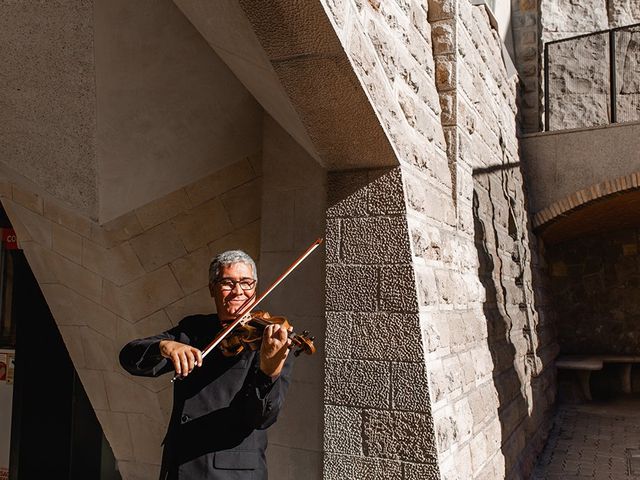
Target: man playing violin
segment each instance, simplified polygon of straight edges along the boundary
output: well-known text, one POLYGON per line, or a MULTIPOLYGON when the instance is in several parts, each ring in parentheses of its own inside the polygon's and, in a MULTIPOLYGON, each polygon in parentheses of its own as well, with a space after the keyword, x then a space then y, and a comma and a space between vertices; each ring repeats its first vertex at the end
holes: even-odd
POLYGON ((248 349, 233 357, 224 356, 217 347, 203 362, 201 351, 225 325, 234 319, 241 306, 255 299, 257 281, 256 266, 250 256, 238 249, 217 255, 211 263, 209 271, 209 288, 218 313, 185 317, 176 327, 154 336, 132 341, 120 351, 120 364, 132 375, 157 376, 170 372, 180 375, 181 380, 174 383, 173 409, 164 443, 161 479, 267 479, 265 452, 267 443, 266 429, 275 422, 289 384, 292 362, 287 360, 291 341, 285 328, 273 323, 265 327, 259 352, 248 349))

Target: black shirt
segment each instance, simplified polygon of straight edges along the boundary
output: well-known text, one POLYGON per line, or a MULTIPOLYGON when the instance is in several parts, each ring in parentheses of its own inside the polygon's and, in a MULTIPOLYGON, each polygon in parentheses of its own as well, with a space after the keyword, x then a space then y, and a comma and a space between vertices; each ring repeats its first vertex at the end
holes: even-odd
MULTIPOLYGON (((275 422, 289 384, 293 356, 289 355, 280 376, 273 380, 259 369, 259 351, 245 351, 234 357, 224 357, 217 347, 204 359, 202 367, 197 367, 185 378, 174 383, 173 409, 164 443, 161 479, 267 479, 265 451, 267 446, 266 429, 275 422)), ((120 351, 120 363, 130 374, 144 376, 157 376, 174 371, 172 363, 160 355, 159 344, 160 340, 172 340, 193 346, 202 350, 222 328, 216 314, 187 316, 175 327, 158 335, 130 342, 120 351)))

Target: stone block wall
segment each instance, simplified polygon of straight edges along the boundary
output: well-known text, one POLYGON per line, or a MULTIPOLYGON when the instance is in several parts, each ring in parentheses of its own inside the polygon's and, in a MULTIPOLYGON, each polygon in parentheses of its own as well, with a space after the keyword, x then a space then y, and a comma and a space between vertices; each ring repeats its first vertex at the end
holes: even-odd
MULTIPOLYGON (((422 306, 427 300, 417 285, 435 281, 433 265, 424 265, 418 270, 414 254, 416 242, 426 242, 425 249, 432 247, 428 235, 438 236, 440 230, 432 224, 456 223, 452 199, 452 173, 447 160, 445 133, 440 122, 441 107, 435 80, 436 75, 452 86, 455 82, 455 69, 452 62, 438 64, 434 61, 431 28, 427 20, 428 8, 424 2, 328 1, 323 2, 340 40, 395 152, 401 166, 390 171, 334 172, 330 174, 327 231, 327 357, 325 391, 325 478, 440 478, 438 459, 438 424, 431 411, 429 366, 424 357, 425 328, 428 317, 422 306)), ((435 299, 435 291, 428 291, 425 295, 435 299)))
MULTIPOLYGON (((616 33, 616 62, 615 66, 616 72, 617 91, 616 106, 616 114, 618 122, 640 121, 640 26, 630 29, 622 30, 616 33)), ((631 23, 636 23, 640 22, 640 9, 639 7, 631 23)))
POLYGON ((543 89, 540 60, 541 56, 538 20, 538 7, 540 2, 536 0, 511 0, 512 10, 511 18, 514 48, 514 60, 520 80, 519 114, 522 131, 526 133, 538 132, 542 126, 541 117, 543 110, 541 95, 543 89))
MULTIPOLYGON (((455 234, 456 255, 443 264, 451 283, 436 280, 440 291, 450 288, 461 293, 455 296, 445 292, 438 300, 440 308, 450 303, 451 312, 435 322, 435 332, 448 328, 449 342, 436 343, 428 356, 437 365, 442 362, 442 374, 432 373, 441 383, 440 391, 433 394, 441 409, 434 407, 436 417, 439 411, 449 424, 441 447, 449 461, 448 475, 452 478, 465 478, 460 453, 471 460, 468 472, 475 478, 513 478, 527 474, 545 438, 555 389, 551 363, 555 350, 549 323, 543 315, 545 307, 532 244, 516 135, 516 79, 507 77, 501 55, 499 35, 491 28, 485 7, 473 7, 467 2, 459 2, 455 18, 457 35, 457 130, 455 162, 457 167, 457 220, 455 234), (460 365, 464 375, 446 379, 452 365, 460 365)), ((441 453, 441 465, 446 457, 441 453)))
POLYGON ((434 428, 431 412, 429 389, 423 356, 421 321, 416 294, 400 167, 390 170, 331 172, 329 178, 327 220, 327 282, 326 289, 327 330, 324 404, 325 438, 324 479, 436 479, 439 475, 434 428))
POLYGON ((158 477, 162 441, 171 407, 172 389, 167 377, 156 379, 130 377, 118 364, 118 351, 129 340, 166 330, 189 314, 215 310, 208 291, 208 265, 213 255, 221 250, 241 247, 256 258, 260 255, 261 156, 258 151, 253 157, 243 159, 219 171, 104 225, 99 225, 85 217, 69 210, 56 200, 44 198, 25 186, 3 181, 0 190, 0 199, 16 231, 19 244, 26 256, 60 330, 68 351, 115 456, 123 479, 153 479, 158 477))
POLYGON ((328 316, 328 335, 341 326, 340 338, 352 338, 340 347, 344 361, 334 368, 328 346, 325 474, 329 479, 353 472, 375 479, 377 469, 371 458, 375 453, 388 460, 392 478, 415 478, 407 465, 414 461, 396 446, 410 419, 426 411, 434 426, 431 434, 426 418, 421 428, 425 435, 434 435, 435 451, 427 444, 411 446, 427 453, 421 460, 427 466, 437 458, 437 467, 424 474, 427 478, 516 478, 527 473, 546 433, 549 409, 554 399, 553 369, 546 369, 556 352, 544 312, 544 296, 532 251, 519 163, 515 121, 516 82, 506 77, 498 36, 491 28, 484 7, 473 7, 465 0, 428 2, 326 1, 326 10, 396 152, 404 194, 406 227, 399 221, 394 242, 373 237, 371 250, 351 249, 348 232, 387 232, 392 221, 367 219, 374 213, 365 198, 386 195, 373 179, 337 173, 330 178, 351 186, 336 202, 340 216, 328 220, 327 230, 341 233, 328 247, 328 285, 347 281, 332 277, 332 263, 338 272, 347 271, 359 304, 346 307, 337 293, 327 292, 327 309, 343 316, 328 316), (376 335, 383 333, 389 292, 384 288, 363 297, 360 285, 387 286, 383 272, 393 272, 402 288, 394 290, 406 330, 416 301, 424 368, 422 373, 413 350, 403 351, 402 361, 414 366, 387 369, 385 363, 396 359, 376 344, 376 335), (413 379, 413 398, 428 399, 428 409, 419 402, 400 403, 403 413, 397 416, 393 385, 397 378, 413 379), (406 228, 411 256, 405 260, 396 242, 403 242, 406 228), (400 417, 402 422, 385 436, 369 432, 386 428, 400 417), (372 422, 369 410, 389 411, 372 422), (360 350, 368 352, 364 362, 352 362, 360 350), (362 328, 368 312, 376 327, 362 328), (371 331, 363 340, 352 335, 371 331), (391 388, 387 387, 387 371, 391 376, 391 388), (332 382, 342 386, 332 391, 332 382))
MULTIPOLYGON (((584 127, 607 124, 611 120, 609 66, 609 38, 607 34, 549 45, 550 103, 548 107, 550 114, 550 130, 584 127)), ((539 13, 541 42, 547 42, 587 34, 640 22, 640 5, 636 2, 617 0, 592 0, 581 2, 558 2, 550 0, 541 0, 539 13)), ((623 31, 616 33, 617 111, 617 122, 640 120, 640 90, 637 78, 638 64, 640 56, 640 28, 627 32, 623 31)))
POLYGON ((562 353, 571 354, 597 353, 638 355, 640 351, 640 263, 640 231, 636 229, 627 229, 569 241, 560 244, 547 246, 546 255, 550 267, 555 305, 558 313, 558 341, 562 353))
POLYGON ((549 129, 554 130, 587 126, 605 125, 610 122, 610 115, 609 38, 608 34, 599 34, 593 36, 552 44, 548 47, 549 63, 549 129))

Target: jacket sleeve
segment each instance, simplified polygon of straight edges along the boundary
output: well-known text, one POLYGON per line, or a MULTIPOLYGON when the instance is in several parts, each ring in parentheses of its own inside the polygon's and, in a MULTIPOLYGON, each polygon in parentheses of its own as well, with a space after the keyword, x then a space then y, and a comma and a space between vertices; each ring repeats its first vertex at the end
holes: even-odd
POLYGON ((245 419, 250 427, 257 429, 265 429, 272 425, 276 420, 283 403, 291 378, 294 354, 290 354, 287 358, 281 374, 273 380, 259 369, 259 352, 257 352, 241 389, 236 395, 233 402, 242 412, 245 419))
POLYGON ((134 340, 125 345, 120 352, 119 358, 121 366, 132 375, 156 377, 168 372, 173 371, 173 365, 169 360, 161 356, 159 348, 159 344, 161 340, 172 340, 187 344, 190 344, 190 338, 184 333, 181 321, 178 326, 154 336, 134 340))

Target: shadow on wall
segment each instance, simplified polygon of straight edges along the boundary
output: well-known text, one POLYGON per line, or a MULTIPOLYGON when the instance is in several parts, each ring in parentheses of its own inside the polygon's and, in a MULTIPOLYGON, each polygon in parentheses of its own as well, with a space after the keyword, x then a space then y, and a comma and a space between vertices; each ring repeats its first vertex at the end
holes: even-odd
POLYGON ((499 404, 497 414, 501 427, 501 448, 505 464, 505 478, 521 478, 528 475, 532 470, 536 456, 542 448, 548 432, 548 415, 553 396, 549 397, 544 379, 549 378, 539 357, 540 339, 540 322, 534 297, 536 277, 532 272, 531 259, 533 249, 524 195, 518 185, 523 185, 518 162, 474 170, 473 214, 474 220, 474 238, 479 260, 478 275, 486 293, 483 310, 487 323, 487 343, 493 362, 493 381, 499 404))

